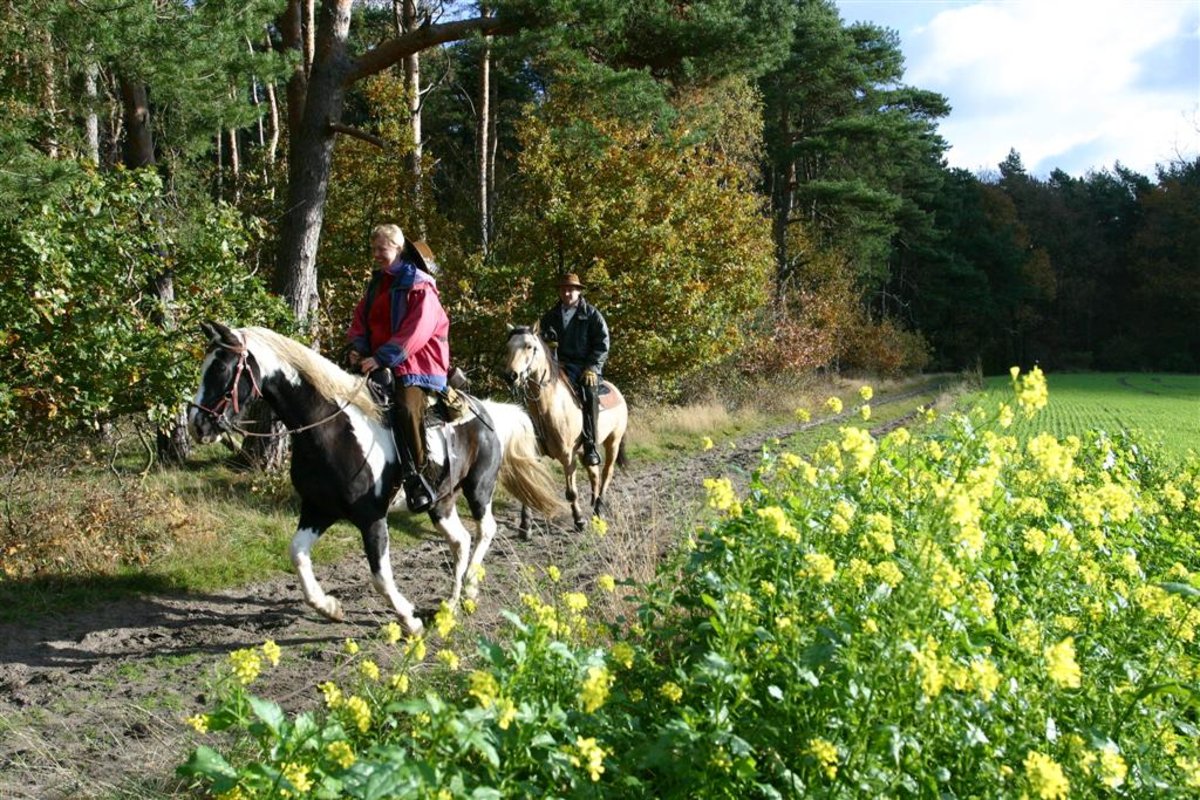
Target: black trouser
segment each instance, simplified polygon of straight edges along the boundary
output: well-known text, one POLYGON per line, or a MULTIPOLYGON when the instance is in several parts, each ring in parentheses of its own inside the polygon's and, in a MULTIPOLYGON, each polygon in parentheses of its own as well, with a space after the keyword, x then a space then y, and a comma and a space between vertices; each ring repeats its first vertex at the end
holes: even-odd
POLYGON ((599 387, 599 379, 597 379, 597 386, 590 386, 581 381, 578 385, 582 405, 583 417, 583 436, 585 448, 596 448, 597 438, 599 403, 598 399, 599 387))

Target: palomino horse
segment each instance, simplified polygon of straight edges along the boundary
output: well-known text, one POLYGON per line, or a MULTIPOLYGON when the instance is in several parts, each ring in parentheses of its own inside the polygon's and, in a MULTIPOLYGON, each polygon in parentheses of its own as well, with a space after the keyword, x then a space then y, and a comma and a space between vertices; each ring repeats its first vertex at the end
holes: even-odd
MULTIPOLYGON (((253 327, 234 330, 219 324, 205 323, 202 328, 209 341, 198 390, 189 413, 189 428, 200 442, 212 441, 222 431, 235 429, 240 408, 253 397, 263 397, 292 435, 291 480, 301 500, 300 519, 289 550, 307 603, 330 620, 344 619, 340 602, 324 592, 314 576, 310 553, 321 534, 336 521, 346 518, 360 529, 375 591, 386 597, 408 631, 416 633, 423 628, 411 604, 396 588, 390 562, 387 514, 397 480, 399 461, 392 433, 364 387, 364 383, 305 346, 268 329, 253 327)), ((474 413, 455 423, 427 429, 428 457, 441 476, 435 487, 437 497, 428 515, 450 544, 455 556, 454 588, 449 603, 458 604, 465 582, 468 597, 477 594, 479 568, 497 530, 491 502, 498 481, 521 502, 551 515, 561 508, 552 476, 540 461, 535 440, 513 412, 526 417, 520 407, 477 400, 474 413), (472 552, 472 537, 457 514, 456 501, 461 492, 477 524, 479 539, 472 552)))
MULTIPOLYGON (((582 407, 574 389, 540 334, 528 326, 510 329, 502 375, 528 410, 544 452, 562 464, 566 482, 566 498, 570 502, 576 529, 583 529, 585 522, 578 500, 575 479, 576 460, 582 449, 582 407)), ((603 447, 602 466, 588 468, 593 499, 592 512, 598 516, 602 510, 605 493, 612 479, 614 464, 625 465, 624 438, 628 422, 628 408, 623 397, 613 384, 605 381, 603 385, 608 391, 600 396, 601 407, 596 432, 598 448, 603 447)), ((522 512, 522 530, 526 528, 524 511, 522 512)))

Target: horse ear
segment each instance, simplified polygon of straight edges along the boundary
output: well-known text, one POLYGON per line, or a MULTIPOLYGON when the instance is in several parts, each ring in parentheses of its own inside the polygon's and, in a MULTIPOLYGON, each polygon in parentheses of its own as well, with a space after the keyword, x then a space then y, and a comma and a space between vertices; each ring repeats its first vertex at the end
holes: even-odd
POLYGON ((211 343, 218 341, 220 336, 214 327, 213 323, 208 321, 202 321, 200 324, 200 328, 203 335, 211 343))
POLYGON ((213 343, 222 343, 228 345, 236 346, 241 345, 241 341, 237 334, 229 327, 219 322, 211 322, 207 324, 211 330, 210 338, 213 343))

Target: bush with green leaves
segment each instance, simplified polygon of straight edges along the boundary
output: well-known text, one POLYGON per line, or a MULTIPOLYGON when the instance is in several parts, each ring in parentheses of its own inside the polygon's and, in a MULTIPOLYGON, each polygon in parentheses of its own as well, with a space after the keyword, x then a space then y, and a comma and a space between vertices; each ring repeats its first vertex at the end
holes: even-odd
POLYGON ((36 430, 40 438, 94 426, 121 414, 141 414, 156 422, 167 420, 192 391, 203 346, 196 327, 203 318, 286 325, 286 308, 266 291, 263 279, 239 260, 257 232, 229 206, 215 205, 185 217, 167 202, 161 178, 154 170, 101 172, 81 166, 53 199, 31 199, 17 212, 0 220, 0 255, 8 270, 0 302, 0 429, 17 438, 36 430), (173 281, 174 301, 163 303, 155 283, 168 274, 173 281))
MULTIPOLYGON (((1016 404, 951 416, 920 437, 900 428, 879 439, 850 424, 809 458, 786 452, 766 455, 743 497, 726 478, 706 480, 713 523, 689 537, 676 562, 643 592, 635 623, 592 621, 587 596, 550 583, 551 597, 528 596, 502 642, 482 641, 470 671, 446 648, 418 693, 409 676, 424 655, 422 639, 397 650, 398 673, 385 679, 374 661, 357 665, 351 688, 323 684, 325 708, 287 721, 276 705, 248 697, 241 683, 214 713, 193 718, 196 728, 241 730, 236 760, 201 746, 182 769, 222 797, 800 797, 1177 797, 1200 790, 1200 748, 1198 680, 1200 462, 1167 475, 1142 448, 1123 448, 1100 432, 1061 440, 1045 434, 1021 446, 1004 431, 1016 415, 1045 405, 1045 383, 1038 371, 1016 382, 1016 404)), ((434 626, 445 637, 455 620, 445 609, 434 626)))

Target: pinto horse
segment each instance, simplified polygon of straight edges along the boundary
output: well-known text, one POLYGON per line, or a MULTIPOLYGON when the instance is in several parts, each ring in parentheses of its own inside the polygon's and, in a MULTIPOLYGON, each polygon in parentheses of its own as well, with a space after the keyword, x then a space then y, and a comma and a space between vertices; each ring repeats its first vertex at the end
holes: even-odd
MULTIPOLYGON (((522 401, 531 418, 544 452, 562 465, 566 483, 566 498, 570 503, 576 529, 583 529, 585 522, 578 500, 575 478, 576 461, 582 450, 583 411, 581 403, 566 373, 562 370, 547 344, 535 329, 523 326, 510 329, 502 373, 516 397, 522 401)), ((592 491, 592 513, 598 516, 602 513, 604 496, 611 481, 615 464, 625 466, 624 439, 628 423, 628 406, 614 384, 604 381, 600 401, 600 410, 596 434, 598 448, 603 447, 604 454, 601 466, 587 467, 592 491)), ((522 510, 522 533, 527 529, 526 512, 522 510)))
MULTIPOLYGON (((189 427, 197 441, 211 442, 223 431, 234 430, 243 405, 261 396, 287 428, 292 438, 291 480, 301 500, 300 519, 290 547, 291 559, 299 575, 305 602, 323 615, 338 622, 345 617, 340 602, 325 593, 315 578, 310 553, 322 533, 335 522, 346 518, 360 530, 375 590, 386 597, 409 633, 423 629, 411 603, 397 589, 391 570, 387 516, 398 483, 399 459, 392 434, 364 382, 302 344, 262 327, 233 328, 206 322, 201 327, 209 342, 198 391, 189 411, 189 427)), ((477 595, 479 568, 498 527, 491 508, 497 482, 523 503, 551 515, 561 508, 550 473, 539 459, 535 440, 514 413, 526 416, 518 406, 473 400, 474 413, 457 422, 427 429, 428 459, 441 476, 435 485, 436 499, 428 514, 436 527, 447 539, 455 556, 454 587, 449 603, 456 606, 464 589, 470 598, 477 595), (478 527, 478 541, 472 550, 472 537, 457 514, 456 501, 461 492, 478 527)))

